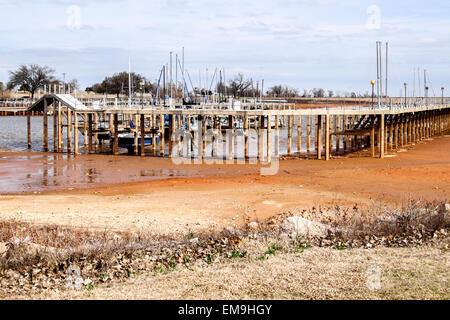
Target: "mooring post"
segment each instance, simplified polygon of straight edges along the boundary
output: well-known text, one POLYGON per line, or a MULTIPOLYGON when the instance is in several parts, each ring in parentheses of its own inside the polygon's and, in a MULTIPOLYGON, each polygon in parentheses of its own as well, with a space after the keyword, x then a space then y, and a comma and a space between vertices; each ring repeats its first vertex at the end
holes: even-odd
POLYGON ((133 150, 135 155, 139 155, 139 139, 138 141, 139 129, 140 125, 139 124, 139 115, 137 114, 133 114, 134 130, 133 129, 134 150, 133 150))
POLYGON ((249 121, 247 112, 245 112, 244 117, 244 158, 247 159, 249 158, 249 148, 248 150, 249 139, 248 134, 249 136, 249 121))
POLYGON ((307 118, 307 138, 306 142, 307 146, 307 153, 309 154, 311 150, 311 115, 308 115, 307 118))
POLYGON ((90 113, 87 115, 88 119, 88 153, 92 153, 92 139, 93 121, 92 119, 93 117, 91 113, 90 113))
POLYGON ((99 149, 98 148, 99 141, 98 140, 98 135, 97 131, 98 127, 98 114, 96 113, 94 113, 94 145, 95 150, 99 149))
MULTIPOLYGON (((82 115, 83 119, 83 135, 84 139, 83 144, 85 148, 88 146, 88 116, 85 114, 82 115)), ((110 126, 110 131, 112 127, 113 126, 110 126)), ((111 118, 111 113, 110 116, 111 118)))
POLYGON ((59 152, 63 152, 63 121, 61 104, 62 103, 58 102, 58 150, 59 152))
POLYGON ((67 108, 67 152, 69 155, 72 151, 72 113, 70 108, 67 108))
POLYGON ((173 130, 174 132, 173 128, 174 124, 173 114, 169 114, 169 157, 172 157, 173 153, 173 130))
POLYGON ((275 155, 278 159, 279 155, 279 118, 280 120, 278 113, 275 117, 275 138, 274 136, 275 142, 275 155))
POLYGON ((302 120, 302 116, 300 115, 298 116, 297 117, 297 148, 299 156, 301 153, 302 137, 302 133, 301 128, 302 130, 302 123, 301 125, 302 120))
POLYGON ((29 110, 28 109, 26 113, 27 115, 27 139, 28 149, 31 149, 31 111, 29 110))
POLYGON ((47 129, 48 121, 48 112, 47 99, 44 99, 44 104, 43 123, 43 146, 44 152, 47 152, 48 150, 48 127, 47 129))
POLYGON ((156 124, 156 116, 154 112, 153 111, 152 118, 152 152, 153 156, 156 156, 157 154, 157 149, 156 138, 157 136, 156 131, 157 133, 156 124))
POLYGON ((380 137, 379 141, 380 147, 380 158, 383 159, 385 155, 385 150, 384 146, 385 142, 385 115, 383 114, 382 113, 379 117, 380 128, 379 129, 379 137, 380 137))
POLYGON ((272 117, 269 113, 267 123, 267 162, 270 163, 271 163, 271 159, 272 147, 271 139, 272 131, 271 132, 272 127, 271 118, 272 117))
POLYGON ((146 115, 142 114, 140 116, 140 153, 141 157, 144 157, 145 155, 145 116, 146 115))
POLYGON ((163 157, 165 156, 165 116, 164 114, 160 114, 160 123, 159 127, 161 135, 160 139, 160 156, 163 157))
POLYGON ((233 116, 229 115, 228 118, 228 124, 229 132, 230 134, 228 135, 229 139, 228 143, 229 143, 228 159, 233 161, 234 159, 234 123, 233 116))
POLYGON ((327 113, 325 116, 325 159, 326 161, 330 160, 330 115, 327 113))
POLYGON ((53 148, 54 152, 59 152, 58 147, 58 114, 55 101, 53 103, 53 148))
POLYGON ((79 143, 78 122, 78 114, 75 110, 74 115, 74 154, 77 155, 79 154, 79 143))
POLYGON ((317 159, 321 160, 322 158, 322 116, 317 114, 316 136, 316 138, 317 144, 316 142, 317 159))
POLYGON ((372 157, 375 157, 375 117, 373 114, 371 117, 371 124, 370 139, 371 151, 372 157))

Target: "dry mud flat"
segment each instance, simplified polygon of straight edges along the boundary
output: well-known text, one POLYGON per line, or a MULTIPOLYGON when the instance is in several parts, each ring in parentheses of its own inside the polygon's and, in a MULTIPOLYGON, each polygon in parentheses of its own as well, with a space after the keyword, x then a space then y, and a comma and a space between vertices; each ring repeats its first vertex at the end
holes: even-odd
MULTIPOLYGON (((0 197, 0 218, 43 224, 53 224, 115 230, 171 232, 187 232, 191 230, 217 228, 240 224, 248 220, 262 220, 282 212, 296 212, 315 207, 339 205, 344 206, 371 206, 376 203, 399 205, 410 199, 420 199, 424 201, 447 201, 450 197, 450 136, 442 136, 429 141, 421 142, 412 148, 392 153, 393 157, 382 160, 368 157, 358 158, 338 158, 327 162, 314 160, 281 160, 278 174, 273 176, 260 176, 258 167, 249 165, 175 166, 170 160, 162 159, 98 156, 81 156, 69 161, 76 162, 79 168, 86 166, 95 167, 100 178, 98 182, 75 184, 71 178, 71 169, 56 177, 59 183, 52 186, 52 190, 43 186, 36 193, 20 194, 28 189, 16 190, 17 194, 5 194, 0 197), (140 176, 141 170, 157 170, 175 170, 185 176, 168 178, 140 176), (127 178, 137 176, 146 181, 126 182, 127 178)), ((33 160, 16 163, 17 171, 4 173, 3 179, 26 176, 30 165, 34 173, 33 160)), ((61 166, 66 165, 68 161, 61 161, 61 166)))

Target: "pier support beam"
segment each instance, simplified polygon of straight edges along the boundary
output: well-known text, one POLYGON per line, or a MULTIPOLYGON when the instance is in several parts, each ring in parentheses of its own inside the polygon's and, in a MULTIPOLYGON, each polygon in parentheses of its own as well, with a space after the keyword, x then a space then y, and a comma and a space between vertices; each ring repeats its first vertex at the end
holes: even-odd
POLYGON ((88 133, 87 131, 88 153, 92 153, 93 150, 92 145, 92 137, 93 123, 92 119, 93 115, 92 114, 88 114, 87 116, 88 120, 87 127, 88 133))
POLYGON ((316 135, 316 141, 317 141, 316 145, 317 159, 320 160, 322 159, 322 116, 320 115, 317 116, 316 135))
POLYGON ((71 154, 72 150, 72 113, 70 108, 67 108, 67 153, 70 154, 71 154))
POLYGON ((272 144, 271 143, 272 130, 271 132, 272 127, 271 120, 272 116, 270 115, 268 115, 267 132, 267 162, 270 163, 271 163, 272 144))
POLYGON ((161 134, 160 141, 160 156, 163 157, 165 156, 165 117, 163 113, 162 115, 161 113, 160 118, 159 130, 161 134))
POLYGON ((28 149, 31 149, 31 111, 29 110, 28 109, 26 113, 27 115, 27 141, 28 149))
POLYGON ((385 115, 383 114, 381 115, 379 115, 379 136, 380 154, 380 159, 384 159, 385 153, 385 115))
POLYGON ((326 115, 325 116, 325 159, 326 161, 330 160, 330 152, 331 146, 330 141, 331 143, 330 134, 330 115, 328 114, 326 115))
MULTIPOLYGON (((145 155, 145 116, 146 115, 142 114, 140 116, 140 153, 141 157, 144 157, 145 155)), ((116 128, 115 129, 116 131, 116 128)))
POLYGON ((78 117, 78 113, 76 112, 74 112, 74 154, 77 155, 79 154, 79 138, 78 117))
POLYGON ((48 117, 47 113, 48 113, 47 99, 44 99, 44 105, 43 124, 43 146, 44 152, 47 152, 48 150, 48 117))

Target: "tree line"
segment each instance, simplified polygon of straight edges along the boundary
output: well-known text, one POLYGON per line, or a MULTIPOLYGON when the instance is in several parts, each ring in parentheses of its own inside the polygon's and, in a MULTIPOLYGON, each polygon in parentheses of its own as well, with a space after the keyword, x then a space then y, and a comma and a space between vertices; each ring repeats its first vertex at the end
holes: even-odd
MULTIPOLYGON (((62 81, 55 78, 55 70, 46 66, 41 66, 34 64, 22 65, 16 70, 9 72, 9 80, 6 86, 0 81, 0 91, 17 89, 23 91, 29 92, 33 100, 36 91, 45 87, 43 86, 51 87, 55 85, 60 86, 62 81)), ((134 72, 129 75, 127 71, 123 71, 104 78, 102 82, 96 83, 85 89, 88 92, 93 92, 101 94, 115 94, 118 98, 121 94, 128 96, 130 91, 134 94, 143 93, 149 93, 155 96, 159 84, 149 80, 144 76, 134 72), (128 87, 131 81, 131 88, 128 87)), ((278 98, 293 98, 297 97, 310 98, 319 98, 348 97, 352 98, 365 97, 370 97, 368 91, 362 94, 355 92, 326 90, 322 88, 314 88, 310 90, 303 89, 301 93, 299 89, 290 87, 285 85, 274 85, 265 91, 264 96, 278 98)), ((259 97, 263 89, 261 84, 245 77, 242 73, 239 73, 226 83, 222 81, 218 81, 214 87, 214 92, 223 97, 233 96, 235 98, 245 97, 249 98, 254 97, 259 97)), ((214 94, 209 88, 204 88, 194 87, 190 81, 191 87, 186 89, 195 95, 205 96, 214 94)), ((181 96, 184 87, 179 83, 172 86, 166 85, 165 91, 167 95, 170 89, 172 95, 181 96)), ((74 91, 79 89, 78 81, 75 78, 65 83, 65 92, 70 88, 74 91)), ((164 93, 163 86, 160 80, 158 94, 161 97, 164 93)))

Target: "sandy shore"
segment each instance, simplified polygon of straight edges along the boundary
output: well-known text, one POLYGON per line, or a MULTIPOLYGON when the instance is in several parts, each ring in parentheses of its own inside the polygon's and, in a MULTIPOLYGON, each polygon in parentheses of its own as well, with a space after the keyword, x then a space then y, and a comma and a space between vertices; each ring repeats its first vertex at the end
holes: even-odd
POLYGON ((119 230, 147 230, 161 232, 177 232, 230 225, 242 223, 245 219, 261 220, 284 211, 307 209, 313 206, 329 206, 337 204, 349 206, 377 203, 399 204, 409 199, 449 200, 450 193, 450 136, 443 136, 421 142, 410 148, 391 153, 391 157, 381 160, 368 157, 360 158, 347 157, 334 159, 328 162, 313 160, 281 160, 278 174, 273 176, 260 176, 258 166, 242 165, 190 165, 176 166, 169 159, 121 156, 89 155, 68 159, 58 158, 42 163, 27 154, 1 153, 2 163, 0 174, 4 187, 10 180, 15 194, 4 194, 0 196, 0 218, 13 218, 23 221, 119 230), (33 191, 14 183, 14 176, 23 177, 31 174, 37 177, 33 191), (43 165, 49 172, 61 170, 61 174, 46 177, 56 184, 41 185, 43 165), (86 170, 95 168, 98 179, 80 183, 76 177, 86 177, 86 170), (158 175, 142 175, 142 171, 163 173, 158 175), (21 161, 14 161, 15 156, 21 157, 21 161), (4 170, 13 166, 15 170, 4 170))

